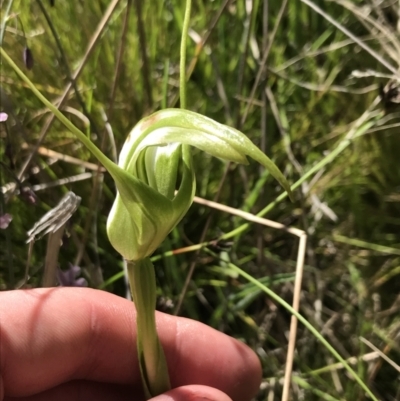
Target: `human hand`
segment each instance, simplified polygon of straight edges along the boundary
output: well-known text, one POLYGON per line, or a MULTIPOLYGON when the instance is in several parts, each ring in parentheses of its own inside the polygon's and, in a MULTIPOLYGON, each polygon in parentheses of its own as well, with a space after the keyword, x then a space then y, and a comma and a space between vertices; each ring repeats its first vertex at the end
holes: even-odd
MULTIPOLYGON (((131 302, 107 292, 85 288, 58 287, 4 292, 0 294, 0 401, 23 400, 35 401, 54 400, 143 401, 139 367, 137 359, 135 312, 131 302)), ((260 364, 255 354, 245 345, 207 326, 193 320, 171 316, 157 312, 157 326, 168 364, 172 388, 168 393, 155 397, 151 401, 230 401, 249 401, 257 392, 261 378, 260 364)))

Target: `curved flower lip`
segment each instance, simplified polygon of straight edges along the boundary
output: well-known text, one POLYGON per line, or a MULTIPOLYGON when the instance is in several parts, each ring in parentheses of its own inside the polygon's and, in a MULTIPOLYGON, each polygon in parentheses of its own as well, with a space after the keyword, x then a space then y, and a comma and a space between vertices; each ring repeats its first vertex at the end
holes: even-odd
POLYGON ((130 165, 135 163, 141 151, 148 146, 163 146, 172 143, 178 142, 196 147, 201 150, 211 154, 216 157, 234 162, 244 164, 248 164, 246 157, 240 150, 227 141, 206 132, 200 130, 194 129, 175 127, 166 127, 162 128, 159 128, 150 133, 139 145, 134 154, 130 165))
POLYGON ((148 146, 160 146, 175 142, 178 142, 196 147, 216 157, 243 164, 248 164, 246 156, 249 156, 269 170, 271 174, 282 186, 288 193, 289 197, 293 200, 293 195, 286 179, 277 167, 251 140, 238 130, 219 123, 202 115, 191 111, 179 109, 165 109, 156 112, 140 121, 129 134, 120 154, 119 166, 124 169, 134 174, 136 173, 136 163, 142 150, 148 146))

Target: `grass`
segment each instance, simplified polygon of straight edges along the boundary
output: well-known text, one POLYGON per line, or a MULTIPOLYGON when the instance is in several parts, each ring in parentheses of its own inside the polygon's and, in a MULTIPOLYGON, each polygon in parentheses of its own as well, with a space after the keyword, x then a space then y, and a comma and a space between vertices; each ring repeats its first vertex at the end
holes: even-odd
MULTIPOLYGON (((226 165, 201 153, 195 155, 199 196, 239 210, 247 211, 304 231, 308 236, 300 312, 352 366, 379 400, 390 401, 399 398, 395 367, 368 346, 369 341, 394 364, 400 365, 399 334, 400 227, 399 106, 378 102, 379 86, 399 77, 400 44, 396 2, 354 1, 311 2, 305 1, 272 2, 256 0, 249 2, 218 2, 194 1, 188 43, 188 108, 239 128, 268 153, 296 187, 296 203, 288 201, 274 181, 254 164, 247 167, 226 165)), ((57 105, 71 121, 114 160, 133 124, 162 105, 179 106, 179 47, 185 2, 145 2, 140 9, 138 1, 56 2, 54 7, 43 1, 2 0, 2 10, 11 7, 1 45, 48 99, 57 105), (34 69, 26 71, 21 57, 26 44, 32 50, 34 69)), ((286 231, 264 228, 196 202, 182 223, 173 231, 158 253, 156 263, 160 309, 173 313, 182 298, 179 314, 197 319, 246 342, 258 353, 263 365, 263 382, 258 399, 281 400, 291 315, 277 303, 239 276, 230 266, 239 266, 291 304, 298 241, 286 231), (203 244, 213 245, 211 254, 203 244)), ((115 193, 111 178, 103 172, 87 168, 96 161, 47 110, 3 61, 1 79, 1 107, 10 116, 6 124, 1 124, 1 184, 4 189, 0 211, 14 216, 11 225, 0 233, 0 282, 2 290, 15 288, 24 276, 27 255, 26 232, 71 189, 83 199, 73 218, 58 259, 62 268, 73 262, 81 266, 90 285, 124 296, 126 292, 121 260, 108 242, 104 225, 115 193), (39 201, 33 206, 18 191, 4 190, 22 181, 16 188, 33 187, 39 201), (80 164, 44 155, 45 151, 80 159, 80 164), (86 171, 85 180, 72 181, 86 171), (41 151, 32 152, 40 143, 41 151)), ((364 391, 302 325, 298 329, 290 399, 367 400, 364 391)), ((34 243, 27 286, 39 286, 46 252, 45 239, 34 243)))

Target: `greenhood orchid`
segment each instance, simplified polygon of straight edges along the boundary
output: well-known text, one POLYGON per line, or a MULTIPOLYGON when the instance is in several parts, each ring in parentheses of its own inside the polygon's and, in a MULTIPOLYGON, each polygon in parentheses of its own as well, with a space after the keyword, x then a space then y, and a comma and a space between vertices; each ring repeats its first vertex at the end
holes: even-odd
POLYGON ((143 119, 136 125, 128 136, 120 154, 119 167, 126 174, 112 173, 118 189, 118 193, 108 219, 107 227, 109 239, 114 247, 125 259, 135 261, 149 256, 154 252, 172 229, 176 226, 186 213, 192 202, 195 192, 195 176, 188 144, 196 147, 214 156, 225 160, 244 164, 248 163, 246 156, 250 156, 267 168, 290 194, 290 189, 284 177, 272 161, 263 153, 241 132, 196 113, 180 109, 166 109, 157 112, 143 119), (181 167, 181 174, 177 173, 181 167))

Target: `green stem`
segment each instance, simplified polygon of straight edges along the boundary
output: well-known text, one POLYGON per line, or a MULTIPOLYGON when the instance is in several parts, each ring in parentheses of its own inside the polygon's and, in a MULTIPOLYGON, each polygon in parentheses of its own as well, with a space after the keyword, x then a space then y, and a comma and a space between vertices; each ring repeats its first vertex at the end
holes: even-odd
POLYGON ((98 136, 99 132, 91 116, 81 95, 77 87, 76 81, 73 77, 67 58, 59 36, 46 9, 41 0, 37 0, 38 5, 42 12, 46 20, 55 41, 58 49, 60 53, 61 58, 67 77, 73 88, 78 102, 82 108, 83 112, 89 120, 93 130, 98 136))
POLYGON ((115 179, 114 175, 118 175, 120 168, 103 154, 99 148, 82 132, 63 115, 51 102, 46 99, 30 80, 13 61, 2 47, 0 47, 0 54, 8 63, 16 73, 27 85, 41 102, 76 136, 87 148, 104 166, 115 179))
POLYGON ((5 32, 6 27, 10 12, 12 7, 13 1, 14 0, 9 0, 7 7, 4 13, 3 19, 1 23, 0 34, 0 46, 2 46, 5 32))
MULTIPOLYGON (((187 105, 187 101, 186 94, 187 90, 186 69, 186 54, 187 40, 189 27, 192 2, 191 0, 186 0, 186 5, 183 25, 182 32, 180 52, 180 109, 186 109, 187 105)), ((184 163, 191 166, 191 150, 189 145, 182 145, 182 152, 184 163)), ((195 185, 195 181, 194 180, 192 185, 195 185)), ((194 186, 191 188, 195 188, 194 186)))
POLYGON ((171 389, 170 385, 166 360, 162 347, 157 334, 155 319, 156 285, 154 267, 149 258, 146 258, 137 262, 127 261, 128 276, 131 288, 132 295, 136 308, 137 314, 136 318, 137 324, 137 345, 139 362, 146 399, 154 397, 171 389))
POLYGON ((167 59, 164 64, 164 72, 162 88, 162 95, 161 108, 163 109, 167 108, 168 94, 168 87, 169 67, 169 59, 167 59))
POLYGON ((191 6, 191 0, 187 0, 186 4, 182 34, 181 40, 180 55, 180 108, 185 109, 187 104, 186 99, 186 53, 187 39, 189 27, 190 20, 191 6))
POLYGON ((23 23, 18 14, 17 15, 16 17, 20 25, 21 29, 22 30, 25 43, 25 47, 28 47, 26 34, 25 32, 23 23))

